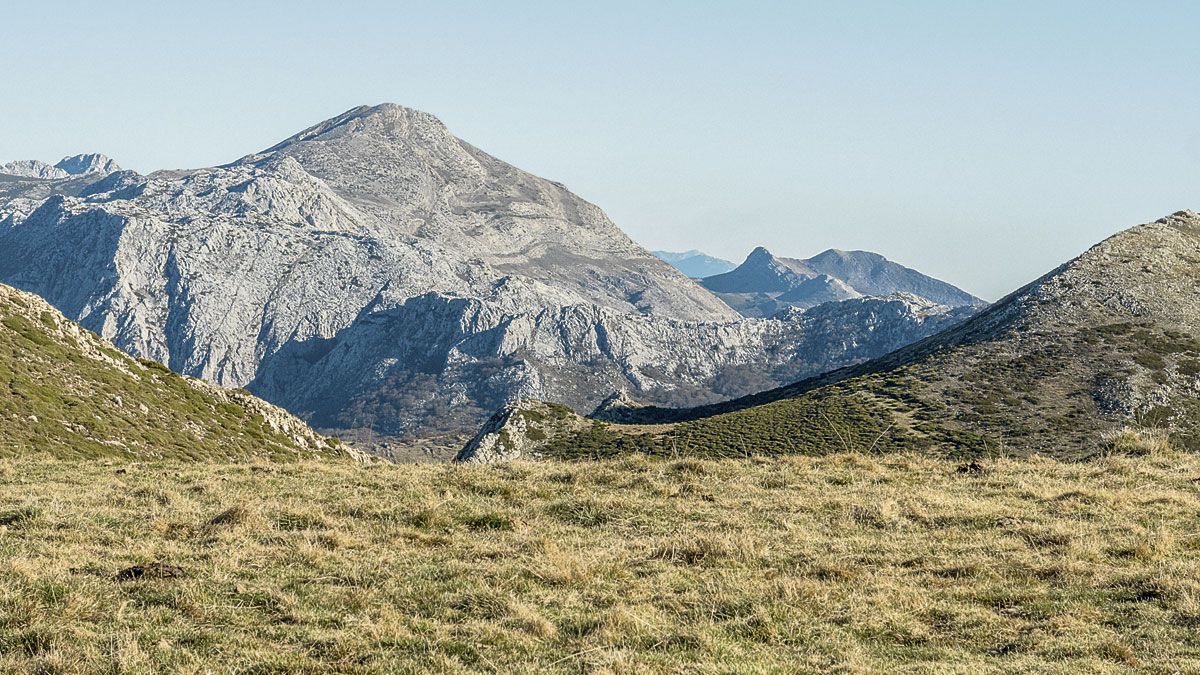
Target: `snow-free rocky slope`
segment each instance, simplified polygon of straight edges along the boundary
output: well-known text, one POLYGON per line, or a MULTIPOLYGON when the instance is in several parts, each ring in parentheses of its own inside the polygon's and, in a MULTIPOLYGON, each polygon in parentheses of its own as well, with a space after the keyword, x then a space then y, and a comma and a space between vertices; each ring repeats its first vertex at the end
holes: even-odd
POLYGON ((609 405, 598 417, 623 423, 586 425, 560 411, 549 414, 532 402, 519 402, 499 413, 459 456, 465 461, 493 461, 520 456, 594 457, 626 451, 712 455, 823 453, 847 450, 866 452, 921 448, 959 454, 1044 454, 1077 459, 1103 450, 1105 434, 1127 426, 1167 429, 1178 445, 1200 452, 1200 233, 1200 214, 1186 211, 1121 232, 961 324, 877 360, 723 404, 683 410, 609 405))
POLYGON ((957 322, 967 314, 908 296, 860 301, 809 314, 747 321, 709 292, 634 243, 597 208, 556 183, 525 173, 459 140, 429 114, 389 104, 357 108, 226 166, 141 176, 129 171, 52 180, 0 176, 0 280, 43 296, 66 314, 132 354, 158 361, 178 372, 249 390, 325 428, 370 428, 389 435, 471 430, 495 408, 522 397, 549 398, 586 410, 619 388, 655 404, 688 405, 726 399, 876 356, 957 322))
POLYGON ((794 259, 775 256, 762 247, 756 247, 736 269, 704 278, 701 283, 745 316, 770 316, 787 307, 805 309, 826 302, 861 297, 884 297, 900 293, 909 294, 933 303, 954 307, 983 307, 984 301, 950 284, 933 278, 889 260, 878 254, 865 251, 844 251, 831 249, 807 259, 794 259))
POLYGON ((297 418, 243 391, 220 388, 198 380, 180 376, 153 362, 138 362, 70 321, 40 298, 0 284, 0 457, 42 453, 60 457, 182 458, 218 461, 317 457, 350 458, 357 454, 333 440, 320 437, 297 418))

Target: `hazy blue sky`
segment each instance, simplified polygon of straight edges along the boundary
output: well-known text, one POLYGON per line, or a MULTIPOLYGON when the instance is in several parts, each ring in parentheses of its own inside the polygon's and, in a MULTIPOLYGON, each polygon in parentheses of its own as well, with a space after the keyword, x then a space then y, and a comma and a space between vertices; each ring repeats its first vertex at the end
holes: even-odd
POLYGON ((872 249, 994 299, 1125 226, 1200 204, 1200 3, 1096 2, 824 2, 417 2, 85 2, 17 0, 0 7, 0 161, 100 151, 141 172, 225 163, 359 104, 391 101, 433 112, 461 137, 522 168, 559 181, 602 207, 632 236, 651 248, 696 248, 737 260, 759 243, 782 255, 806 256, 829 247, 872 249))

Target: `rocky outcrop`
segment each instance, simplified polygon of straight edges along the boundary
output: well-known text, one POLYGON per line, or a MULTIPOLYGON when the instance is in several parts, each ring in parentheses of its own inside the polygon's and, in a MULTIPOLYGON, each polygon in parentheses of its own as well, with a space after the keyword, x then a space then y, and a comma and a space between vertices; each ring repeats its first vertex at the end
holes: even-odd
POLYGON ((479 431, 454 458, 454 462, 488 464, 514 461, 522 459, 535 460, 541 458, 538 450, 557 437, 576 431, 586 426, 587 422, 565 406, 533 400, 522 400, 504 407, 490 418, 479 431))
POLYGON ((601 402, 593 411, 589 417, 599 420, 618 423, 626 422, 635 418, 637 410, 646 406, 629 395, 627 391, 623 389, 615 392, 601 402))
POLYGON ((90 154, 82 154, 64 158, 55 164, 56 168, 71 176, 94 175, 104 176, 121 171, 121 167, 112 159, 102 154, 94 153, 90 154))
POLYGON ((66 171, 38 160, 19 160, 0 165, 0 174, 26 178, 32 178, 46 180, 53 180, 66 178, 71 175, 66 171))

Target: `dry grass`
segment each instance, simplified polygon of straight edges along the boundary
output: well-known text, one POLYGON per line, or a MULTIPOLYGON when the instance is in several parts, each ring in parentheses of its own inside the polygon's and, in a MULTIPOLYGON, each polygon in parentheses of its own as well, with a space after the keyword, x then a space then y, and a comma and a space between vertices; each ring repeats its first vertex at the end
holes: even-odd
POLYGON ((1158 446, 1140 455, 1111 454, 1088 463, 1069 464, 1040 459, 960 464, 911 455, 670 462, 645 459, 494 467, 150 464, 130 465, 19 459, 0 462, 0 669, 16 672, 529 672, 825 672, 1200 671, 1200 459, 1158 446))

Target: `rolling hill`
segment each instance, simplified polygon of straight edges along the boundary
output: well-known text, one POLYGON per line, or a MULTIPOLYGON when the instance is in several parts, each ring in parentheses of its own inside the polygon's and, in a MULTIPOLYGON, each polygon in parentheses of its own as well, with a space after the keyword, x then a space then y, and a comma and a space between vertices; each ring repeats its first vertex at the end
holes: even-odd
POLYGON ((135 360, 69 320, 38 297, 0 284, 0 456, 50 455, 57 457, 103 457, 149 459, 177 458, 216 461, 328 457, 351 458, 352 452, 333 439, 322 438, 293 416, 241 390, 228 390, 176 374, 155 362, 135 360))

